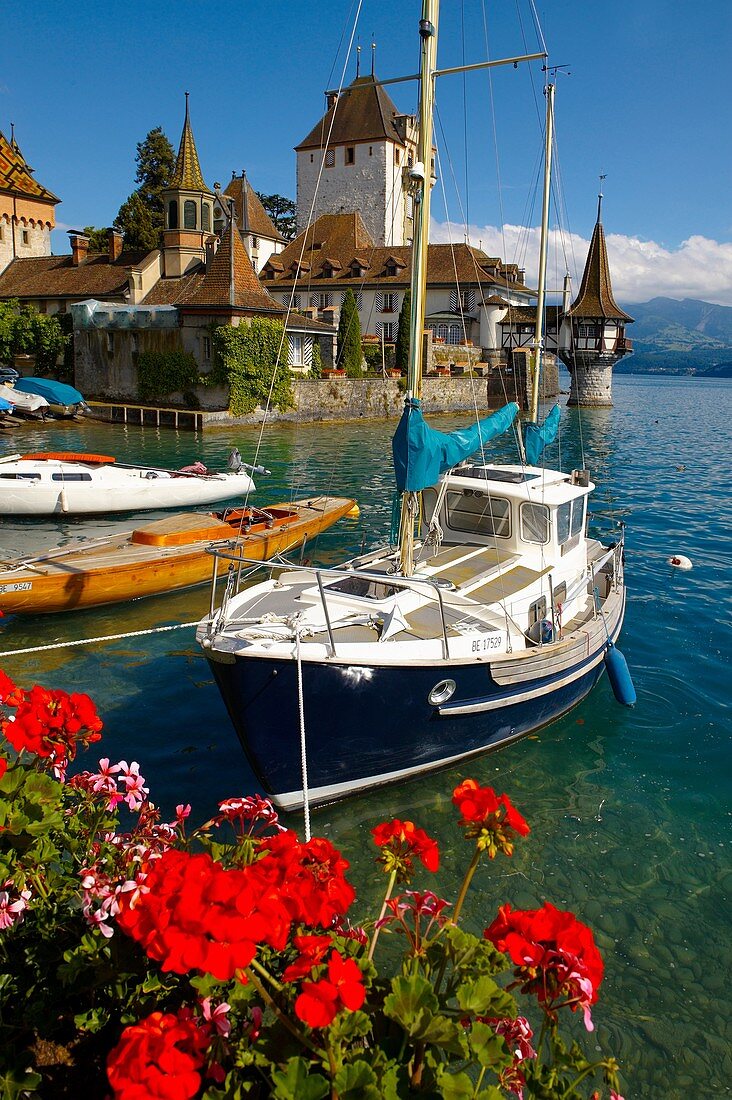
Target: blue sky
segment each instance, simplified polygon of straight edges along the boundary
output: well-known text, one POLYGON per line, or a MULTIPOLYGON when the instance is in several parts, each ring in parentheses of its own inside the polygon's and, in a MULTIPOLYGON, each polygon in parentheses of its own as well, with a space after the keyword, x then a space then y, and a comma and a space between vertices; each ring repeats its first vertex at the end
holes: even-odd
MULTIPOLYGON (((0 81, 0 129, 8 135, 12 121, 21 149, 41 182, 61 197, 53 251, 68 252, 64 229, 109 224, 134 186, 136 143, 159 124, 177 149, 183 119, 185 91, 189 91, 193 127, 205 180, 225 182, 243 167, 257 190, 295 197, 295 146, 323 114, 323 90, 354 79, 356 58, 346 53, 359 0, 221 0, 133 1, 114 7, 98 3, 4 0, 4 24, 18 30, 8 37, 0 81)), ((595 217, 599 174, 606 174, 603 211, 617 297, 628 303, 661 294, 696 297, 732 306, 732 145, 729 120, 729 54, 732 47, 732 0, 706 0, 693 6, 683 0, 546 0, 538 7, 551 63, 568 65, 572 75, 559 77, 556 109, 559 161, 556 179, 564 208, 551 219, 562 230, 562 249, 554 268, 581 266, 595 217)), ((447 77, 439 82, 438 142, 448 207, 439 182, 433 200, 434 240, 448 239, 448 220, 491 253, 524 260, 531 281, 536 236, 521 237, 515 226, 538 223, 538 205, 530 207, 539 149, 542 75, 537 63, 530 72, 505 68, 492 76, 447 77), (469 198, 458 207, 453 179, 469 198)), ((487 48, 494 59, 538 49, 530 0, 443 0, 438 64, 445 66, 484 60, 487 48)), ((416 71, 419 0, 362 0, 354 44, 361 43, 361 73, 370 71, 372 38, 376 43, 376 73, 383 78, 416 71)), ((413 110, 416 93, 413 84, 389 89, 400 110, 413 110)))

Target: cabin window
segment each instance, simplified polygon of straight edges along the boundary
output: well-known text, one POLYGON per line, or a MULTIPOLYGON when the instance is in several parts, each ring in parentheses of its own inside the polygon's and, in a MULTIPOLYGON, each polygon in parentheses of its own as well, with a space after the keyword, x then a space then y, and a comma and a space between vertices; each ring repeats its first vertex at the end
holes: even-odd
POLYGON ((347 147, 345 151, 345 161, 346 165, 353 165, 355 162, 355 147, 347 147))
POLYGON ((335 163, 335 152, 332 148, 326 151, 325 158, 325 167, 330 168, 334 167, 335 163))
POLYGON ((9 480, 40 481, 40 473, 0 473, 0 479, 9 480))
POLYGON ((68 472, 52 473, 52 481, 71 482, 85 482, 93 480, 91 474, 86 472, 72 473, 68 472))
POLYGON ((196 204, 194 200, 185 200, 184 205, 184 229, 195 229, 197 224, 196 213, 196 204))
POLYGON ((566 602, 567 592, 567 587, 566 582, 562 582, 554 588, 552 594, 555 607, 561 606, 566 602))
POLYGON ((520 507, 520 529, 523 542, 544 544, 549 541, 550 527, 549 510, 545 505, 523 502, 520 507))
POLYGON ((573 501, 562 504, 556 509, 557 541, 559 545, 569 549, 568 542, 575 546, 583 525, 584 511, 584 498, 578 498, 573 501))
POLYGON ((574 499, 572 511, 571 526, 571 536, 575 536, 582 531, 584 525, 585 497, 574 499))
POLYGON ((481 490, 466 489, 460 492, 447 492, 446 497, 446 518, 448 527, 452 530, 487 536, 510 537, 511 532, 510 515, 510 503, 508 499, 488 495, 481 490))
POLYGON ((546 618, 547 612, 547 601, 544 595, 531 604, 529 608, 529 629, 536 623, 546 618))
POLYGON ((211 209, 209 205, 204 203, 202 207, 202 229, 207 232, 210 232, 211 226, 211 209))
POLYGON ((571 502, 566 502, 558 507, 556 511, 556 519, 557 541, 560 545, 566 542, 570 536, 570 529, 571 513, 572 507, 571 502))
POLYGON ((168 204, 168 228, 173 229, 178 229, 178 209, 177 202, 174 200, 168 204))

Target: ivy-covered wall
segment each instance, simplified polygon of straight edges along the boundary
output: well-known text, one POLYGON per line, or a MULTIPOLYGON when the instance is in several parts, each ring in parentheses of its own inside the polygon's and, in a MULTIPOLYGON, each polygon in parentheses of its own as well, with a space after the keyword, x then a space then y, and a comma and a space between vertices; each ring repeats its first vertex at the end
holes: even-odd
POLYGON ((290 371, 287 362, 288 348, 283 322, 267 318, 255 318, 236 327, 220 326, 213 331, 212 338, 214 353, 213 367, 207 379, 210 383, 227 386, 229 391, 229 408, 233 416, 242 416, 253 412, 257 406, 265 407, 269 399, 271 407, 283 411, 293 407, 293 395, 290 371))
POLYGON ((178 393, 182 394, 189 407, 197 401, 192 389, 200 380, 199 368, 194 356, 180 349, 167 351, 144 351, 137 356, 137 382, 139 399, 144 403, 159 401, 178 393))

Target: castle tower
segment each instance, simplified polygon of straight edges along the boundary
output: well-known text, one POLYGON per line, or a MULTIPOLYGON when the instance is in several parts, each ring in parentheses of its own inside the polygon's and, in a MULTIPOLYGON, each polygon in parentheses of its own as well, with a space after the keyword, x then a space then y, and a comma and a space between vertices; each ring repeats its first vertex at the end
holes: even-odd
POLYGON ((564 331, 569 327, 568 344, 564 340, 558 354, 572 376, 568 405, 591 407, 612 406, 612 370, 615 363, 632 350, 631 341, 625 338, 625 324, 634 322, 632 318, 619 307, 613 297, 605 239, 601 218, 602 193, 598 197, 598 213, 578 296, 565 315, 564 331))
POLYGON ((329 91, 326 113, 297 148, 297 229, 300 233, 307 227, 317 184, 318 196, 313 217, 359 211, 376 246, 399 246, 412 243, 413 234, 412 200, 407 187, 407 171, 416 159, 416 118, 400 114, 385 90, 376 83, 373 73, 368 77, 358 77, 339 95, 329 91))
POLYGON ((11 128, 11 137, 9 141, 0 131, 0 273, 16 258, 29 258, 51 255, 50 234, 55 225, 55 205, 61 201, 33 178, 33 169, 26 163, 11 128))
POLYGON ((166 277, 181 276, 206 259, 206 243, 213 235, 213 212, 215 197, 203 180, 189 116, 188 92, 186 94, 185 120, 174 172, 169 184, 163 194, 164 210, 163 255, 164 273, 166 277))

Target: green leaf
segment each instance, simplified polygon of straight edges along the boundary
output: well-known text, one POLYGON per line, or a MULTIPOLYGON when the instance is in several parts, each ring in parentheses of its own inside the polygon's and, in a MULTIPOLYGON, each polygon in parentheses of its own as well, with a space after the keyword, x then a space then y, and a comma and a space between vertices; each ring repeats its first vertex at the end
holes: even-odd
POLYGON ((489 975, 482 975, 475 980, 462 983, 456 990, 456 997, 459 1007, 464 1011, 477 1015, 501 1017, 516 1017, 516 1004, 514 998, 503 990, 489 975))
POLYGON ((27 1098, 37 1094, 36 1090, 42 1084, 42 1076, 30 1069, 8 1068, 0 1072, 0 1097, 4 1100, 16 1100, 21 1097, 27 1098))
POLYGON ((329 1037, 331 1043, 347 1042, 366 1036, 371 1030, 371 1021, 366 1013, 359 1011, 352 1012, 340 1012, 330 1026, 329 1037))
POLYGON ((284 1071, 278 1070, 272 1073, 272 1078, 274 1089, 272 1096, 278 1100, 320 1100, 330 1092, 330 1086, 326 1078, 319 1074, 309 1074, 309 1064, 303 1057, 289 1058, 284 1071))
POLYGON ((470 1047, 478 1062, 482 1066, 492 1067, 498 1071, 512 1064, 512 1057, 503 1038, 497 1035, 491 1026, 477 1022, 472 1027, 470 1035, 470 1047))
POLYGON ((335 1076, 334 1085, 340 1100, 382 1100, 382 1094, 377 1082, 377 1078, 372 1068, 364 1060, 359 1060, 352 1063, 344 1065, 335 1076))
POLYGON ((438 1086, 443 1100, 472 1100, 474 1093, 474 1083, 465 1071, 453 1075, 444 1070, 438 1079, 438 1086))
POLYGON ((384 1004, 385 1014, 400 1024, 410 1036, 419 1037, 438 1009, 438 1001, 430 982, 419 974, 407 977, 399 976, 392 980, 392 992, 386 998, 384 1004))

